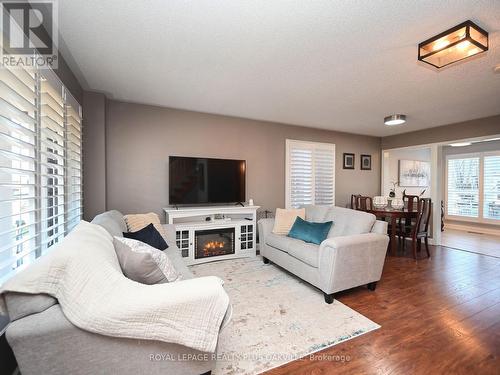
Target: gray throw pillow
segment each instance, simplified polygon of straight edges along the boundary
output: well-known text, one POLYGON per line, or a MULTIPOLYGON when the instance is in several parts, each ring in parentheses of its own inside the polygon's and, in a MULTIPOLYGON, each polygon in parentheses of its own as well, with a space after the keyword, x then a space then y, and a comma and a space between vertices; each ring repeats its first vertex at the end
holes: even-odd
POLYGON ((155 284, 181 280, 181 277, 168 258, 163 252, 144 243, 136 240, 124 238, 114 237, 114 245, 120 265, 125 276, 132 280, 145 284, 155 284))

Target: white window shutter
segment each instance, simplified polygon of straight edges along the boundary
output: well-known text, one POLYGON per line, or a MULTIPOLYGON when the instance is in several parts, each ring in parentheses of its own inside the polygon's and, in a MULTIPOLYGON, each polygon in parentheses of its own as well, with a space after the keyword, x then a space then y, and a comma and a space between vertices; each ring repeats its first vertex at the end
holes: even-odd
POLYGON ((38 205, 39 193, 36 185, 37 167, 37 102, 35 74, 32 70, 16 69, 11 70, 3 66, 0 70, 0 284, 16 269, 21 269, 32 261, 35 257, 35 252, 39 249, 38 212, 38 205))
POLYGON ((61 240, 80 220, 82 212, 81 149, 81 107, 67 91, 55 73, 49 70, 23 69, 10 69, 4 66, 0 71, 0 285, 11 276, 45 253, 50 247, 61 240))
POLYGON ((61 240, 65 234, 65 187, 66 141, 64 113, 63 85, 52 71, 44 71, 42 75, 40 87, 41 108, 40 112, 41 116, 41 193, 42 252, 61 240))
POLYGON ((297 208, 305 204, 331 205, 335 204, 335 144, 291 140, 286 139, 286 208, 297 208))
POLYGON ((83 214, 83 210, 82 151, 82 118, 81 107, 67 90, 65 94, 66 102, 65 110, 67 144, 66 173, 66 209, 65 213, 66 217, 66 234, 76 226, 80 220, 83 214))
POLYGON ((484 157, 484 175, 483 179, 484 183, 484 196, 483 217, 487 219, 500 220, 500 154, 496 155, 488 155, 484 157))
POLYGON ((446 200, 447 215, 452 216, 468 217, 479 218, 479 197, 480 157, 455 157, 448 159, 447 170, 447 202, 446 200))

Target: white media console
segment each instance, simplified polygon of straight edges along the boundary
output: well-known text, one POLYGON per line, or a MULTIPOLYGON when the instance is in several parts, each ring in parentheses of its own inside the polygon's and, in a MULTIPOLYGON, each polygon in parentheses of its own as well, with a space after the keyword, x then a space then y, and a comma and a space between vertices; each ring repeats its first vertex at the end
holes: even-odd
POLYGON ((176 241, 182 256, 188 265, 221 260, 245 257, 256 257, 256 213, 259 206, 203 206, 201 207, 172 207, 164 208, 167 223, 176 225, 176 241))

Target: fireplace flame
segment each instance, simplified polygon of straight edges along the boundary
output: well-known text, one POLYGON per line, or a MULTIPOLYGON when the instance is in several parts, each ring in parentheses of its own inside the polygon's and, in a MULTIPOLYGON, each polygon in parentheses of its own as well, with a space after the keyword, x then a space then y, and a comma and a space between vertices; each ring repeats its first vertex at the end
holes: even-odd
POLYGON ((204 250, 207 251, 221 249, 223 249, 225 244, 224 243, 223 241, 209 241, 206 245, 205 243, 204 250))

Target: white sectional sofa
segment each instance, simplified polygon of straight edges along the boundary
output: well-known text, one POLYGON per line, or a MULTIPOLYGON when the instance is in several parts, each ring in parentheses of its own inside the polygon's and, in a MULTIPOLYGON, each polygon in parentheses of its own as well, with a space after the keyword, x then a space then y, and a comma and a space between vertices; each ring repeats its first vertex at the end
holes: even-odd
MULTIPOLYGON (((177 344, 158 341, 107 336, 86 331, 74 325, 66 318, 57 299, 46 294, 30 294, 9 292, 4 296, 11 322, 6 331, 7 339, 16 357, 22 375, 57 374, 85 375, 90 374, 115 374, 126 375, 145 374, 208 375, 216 366, 216 353, 203 352, 177 344), (183 358, 202 358, 199 360, 187 360, 183 358)), ((185 281, 195 277, 185 265, 175 241, 175 230, 173 225, 164 225, 168 235, 167 242, 169 247, 165 251, 185 281)), ((97 216, 92 223, 103 226, 112 236, 120 236, 128 230, 121 213, 117 211, 109 211, 97 216)), ((228 324, 231 314, 230 305, 220 329, 228 324)), ((159 292, 158 298, 165 298, 159 292)))

